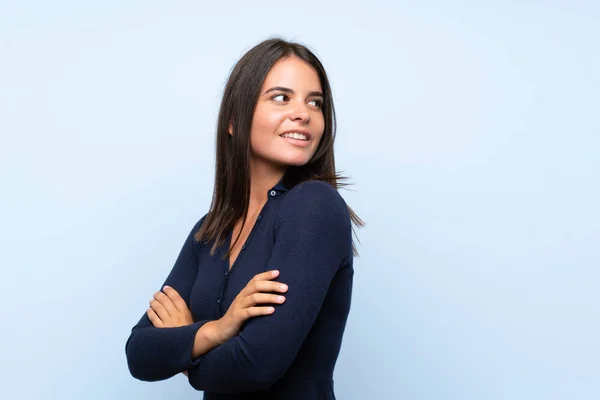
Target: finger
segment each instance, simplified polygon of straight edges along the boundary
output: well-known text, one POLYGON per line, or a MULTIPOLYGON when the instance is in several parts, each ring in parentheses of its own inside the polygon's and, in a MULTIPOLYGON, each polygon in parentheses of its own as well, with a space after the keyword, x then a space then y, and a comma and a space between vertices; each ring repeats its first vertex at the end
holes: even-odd
POLYGON ((247 308, 251 307, 258 304, 281 304, 285 301, 285 297, 280 295, 261 293, 255 293, 246 297, 243 302, 243 306, 247 308))
POLYGON ((247 308, 245 309, 246 319, 249 318, 266 315, 273 314, 275 310, 274 307, 268 306, 266 307, 253 307, 247 308))
POLYGON ((152 323, 154 327, 163 327, 163 325, 164 325, 162 321, 156 313, 152 308, 148 308, 147 313, 148 317, 152 323))
POLYGON ((269 271, 255 275, 248 283, 240 293, 243 297, 251 294, 257 292, 261 291, 261 288, 264 288, 264 282, 268 282, 273 279, 274 279, 279 275, 279 271, 273 270, 274 271, 269 271))
POLYGON ((252 279, 256 281, 271 280, 279 276, 279 271, 277 270, 271 270, 255 275, 252 279))
POLYGON ((176 311, 176 308, 171 299, 164 293, 160 291, 154 294, 154 299, 158 301, 166 310, 169 314, 170 315, 174 315, 176 311))
POLYGON ((285 292, 288 290, 288 286, 282 283, 274 281, 259 281, 254 284, 254 289, 249 290, 249 294, 256 292, 285 292))
POLYGON ((170 317, 170 316, 169 312, 165 309, 163 305, 155 299, 152 299, 149 303, 151 307, 156 313, 162 321, 168 321, 170 317))
POLYGON ((185 301, 174 288, 167 286, 166 285, 163 289, 164 293, 169 297, 177 310, 183 313, 189 311, 189 310, 185 301))

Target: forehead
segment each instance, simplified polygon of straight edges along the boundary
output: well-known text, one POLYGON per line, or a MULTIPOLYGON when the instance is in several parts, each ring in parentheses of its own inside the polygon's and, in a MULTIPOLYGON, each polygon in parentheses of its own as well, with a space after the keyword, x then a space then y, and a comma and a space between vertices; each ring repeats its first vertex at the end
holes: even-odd
POLYGON ((321 91, 321 84, 317 73, 311 65, 295 56, 291 56, 277 61, 270 70, 267 75, 263 84, 263 88, 267 89, 273 86, 283 86, 297 90, 314 91, 321 91))

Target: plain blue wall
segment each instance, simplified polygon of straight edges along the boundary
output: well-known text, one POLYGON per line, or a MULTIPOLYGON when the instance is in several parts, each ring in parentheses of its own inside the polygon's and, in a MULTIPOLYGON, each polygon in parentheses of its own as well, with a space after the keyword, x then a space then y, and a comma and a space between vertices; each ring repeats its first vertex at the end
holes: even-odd
POLYGON ((0 262, 3 278, 0 377, 4 395, 21 399, 199 399, 183 375, 158 383, 142 383, 128 375, 124 350, 126 339, 170 269, 190 228, 208 210, 213 182, 214 132, 222 88, 232 66, 247 49, 273 34, 308 44, 321 58, 331 77, 339 119, 337 149, 338 168, 351 175, 356 186, 341 194, 369 225, 361 231, 352 310, 335 375, 338 399, 600 399, 599 188, 600 9, 590 1, 484 2, 394 1, 294 3, 226 2, 220 5, 197 2, 36 2, 5 2, 0 7, 0 262))

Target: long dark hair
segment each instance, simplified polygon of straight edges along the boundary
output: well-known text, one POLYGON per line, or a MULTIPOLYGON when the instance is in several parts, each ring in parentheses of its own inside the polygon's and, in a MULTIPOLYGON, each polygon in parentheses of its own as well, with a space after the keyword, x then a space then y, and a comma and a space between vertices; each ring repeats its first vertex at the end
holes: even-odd
MULTIPOLYGON (((313 67, 319 76, 324 98, 322 109, 324 117, 324 133, 314 155, 308 163, 302 166, 291 166, 287 168, 283 180, 284 185, 289 189, 302 182, 316 179, 326 181, 336 189, 349 185, 340 181, 349 179, 336 173, 333 146, 336 132, 336 119, 331 90, 327 76, 323 66, 316 56, 304 45, 279 38, 271 38, 260 43, 246 52, 233 68, 225 87, 218 118, 216 141, 216 166, 214 187, 211 206, 204 222, 195 236, 196 241, 216 240, 209 254, 214 255, 216 249, 224 243, 228 233, 242 216, 244 225, 248 214, 250 191, 250 134, 253 117, 260 91, 266 76, 274 64, 279 60, 293 55, 303 60, 313 67), (234 134, 229 135, 229 124, 231 124, 234 134)), ((361 227, 366 224, 348 207, 350 217, 354 225, 361 227)), ((353 255, 359 256, 353 240, 353 255)), ((225 260, 229 257, 232 245, 225 255, 225 260)))

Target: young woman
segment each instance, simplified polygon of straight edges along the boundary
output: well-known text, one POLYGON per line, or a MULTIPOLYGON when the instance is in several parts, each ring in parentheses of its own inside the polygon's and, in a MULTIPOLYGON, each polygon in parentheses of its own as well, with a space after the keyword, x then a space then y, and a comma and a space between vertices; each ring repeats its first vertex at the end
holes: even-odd
POLYGON ((204 399, 335 399, 332 378, 350 308, 353 277, 353 257, 357 255, 352 240, 352 222, 359 226, 365 225, 347 205, 337 190, 343 177, 336 174, 333 147, 335 135, 335 114, 329 82, 322 64, 304 45, 279 39, 268 39, 248 51, 234 67, 225 88, 218 120, 215 186, 210 210, 193 227, 168 277, 150 302, 150 307, 133 328, 126 344, 126 353, 129 370, 135 378, 146 381, 163 380, 183 372, 195 389, 204 391, 204 399))

